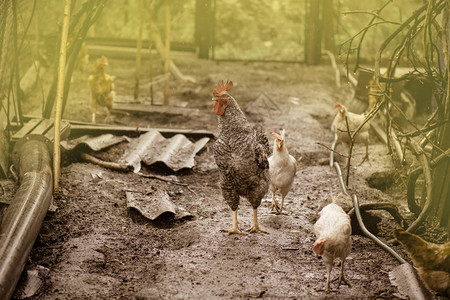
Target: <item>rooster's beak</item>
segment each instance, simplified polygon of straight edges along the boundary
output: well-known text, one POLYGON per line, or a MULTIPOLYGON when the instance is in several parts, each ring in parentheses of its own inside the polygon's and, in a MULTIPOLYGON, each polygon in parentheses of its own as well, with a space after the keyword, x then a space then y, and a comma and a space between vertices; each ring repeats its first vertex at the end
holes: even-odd
POLYGON ((212 101, 214 101, 218 100, 218 97, 214 96, 213 98, 212 96, 212 101))

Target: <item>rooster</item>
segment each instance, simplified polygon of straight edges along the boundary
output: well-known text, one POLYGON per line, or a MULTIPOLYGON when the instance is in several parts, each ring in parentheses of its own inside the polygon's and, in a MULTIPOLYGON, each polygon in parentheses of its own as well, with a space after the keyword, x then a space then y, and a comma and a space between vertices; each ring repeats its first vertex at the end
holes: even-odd
POLYGON ((107 115, 104 122, 106 123, 109 122, 110 116, 110 111, 112 110, 115 94, 114 77, 106 74, 105 70, 108 65, 107 57, 103 56, 96 60, 93 72, 88 79, 90 90, 90 106, 92 114, 92 123, 96 124, 96 114, 98 105, 106 107, 107 111, 107 115))
POLYGON ((450 242, 443 244, 435 244, 424 240, 420 237, 411 233, 407 232, 402 229, 396 229, 394 232, 395 237, 402 245, 412 260, 415 267, 418 268, 418 272, 419 276, 428 288, 448 297, 450 296, 450 242))
POLYGON ((218 119, 218 127, 219 133, 214 145, 213 150, 215 160, 220 172, 220 184, 223 197, 232 211, 232 229, 223 230, 230 233, 242 233, 238 226, 237 215, 237 211, 240 200, 240 196, 245 197, 249 201, 253 208, 253 226, 248 229, 249 232, 265 231, 258 226, 257 209, 268 190, 270 178, 269 177, 269 167, 268 158, 270 151, 268 140, 262 128, 251 125, 233 97, 226 92, 231 89, 233 85, 231 81, 218 83, 213 92, 214 110, 218 119))
MULTIPOLYGON (((349 147, 350 143, 349 130, 351 135, 365 120, 365 115, 361 114, 356 114, 348 111, 346 107, 340 103, 336 103, 333 108, 338 108, 338 112, 332 124, 331 128, 337 135, 340 140, 341 140, 349 147), (347 121, 348 123, 348 130, 347 127, 347 121)), ((356 143, 364 143, 366 148, 365 156, 361 164, 365 161, 369 159, 368 149, 369 137, 369 125, 367 121, 364 125, 355 136, 354 141, 356 143)))
POLYGON ((338 289, 342 281, 346 284, 349 285, 345 279, 343 273, 345 260, 351 250, 351 223, 350 218, 338 204, 330 203, 321 210, 319 214, 319 218, 314 225, 314 229, 317 239, 314 244, 313 249, 316 256, 322 256, 327 270, 326 292, 330 291, 330 277, 333 264, 335 258, 340 258, 341 262, 340 271, 338 279, 338 289))
POLYGON ((274 141, 273 154, 268 158, 269 164, 270 184, 269 188, 272 194, 272 210, 276 209, 277 213, 282 213, 282 210, 285 197, 291 189, 296 171, 296 160, 293 156, 289 154, 288 150, 285 144, 285 130, 283 129, 280 135, 274 132, 272 134, 274 141), (281 195, 281 203, 279 208, 275 199, 275 194, 278 190, 281 195))

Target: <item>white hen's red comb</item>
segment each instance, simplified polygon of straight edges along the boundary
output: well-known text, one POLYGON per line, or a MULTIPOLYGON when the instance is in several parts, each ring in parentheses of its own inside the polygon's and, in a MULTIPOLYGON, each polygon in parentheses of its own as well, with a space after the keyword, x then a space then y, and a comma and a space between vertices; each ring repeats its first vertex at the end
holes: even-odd
POLYGON ((272 132, 273 139, 274 138, 278 140, 281 141, 283 140, 282 137, 278 134, 274 132, 272 132))

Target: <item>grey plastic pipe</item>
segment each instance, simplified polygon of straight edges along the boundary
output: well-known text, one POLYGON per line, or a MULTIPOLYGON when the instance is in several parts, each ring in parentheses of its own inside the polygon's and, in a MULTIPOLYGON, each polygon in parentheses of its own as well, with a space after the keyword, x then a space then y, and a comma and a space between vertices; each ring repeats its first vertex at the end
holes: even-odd
POLYGON ((17 150, 17 157, 19 169, 20 186, 14 198, 7 209, 0 226, 0 299, 9 299, 11 298, 34 243, 38 235, 52 198, 53 186, 50 153, 49 149, 44 141, 27 137, 22 142, 17 150))

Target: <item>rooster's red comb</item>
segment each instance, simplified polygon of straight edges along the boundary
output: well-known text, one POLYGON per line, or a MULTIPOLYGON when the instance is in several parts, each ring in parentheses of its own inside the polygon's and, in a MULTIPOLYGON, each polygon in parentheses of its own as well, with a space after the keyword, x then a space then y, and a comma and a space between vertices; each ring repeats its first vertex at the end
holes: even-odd
POLYGON ((337 102, 334 106, 334 108, 341 108, 342 106, 342 104, 338 103, 337 102))
POLYGON ((213 95, 217 97, 222 95, 225 92, 231 89, 233 85, 232 81, 226 81, 225 83, 222 81, 218 83, 213 91, 213 95))

